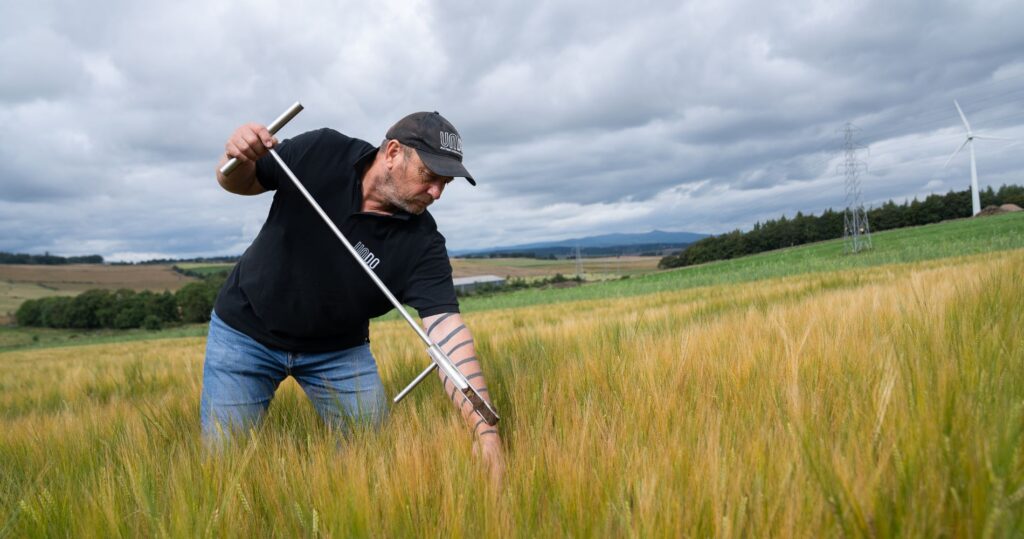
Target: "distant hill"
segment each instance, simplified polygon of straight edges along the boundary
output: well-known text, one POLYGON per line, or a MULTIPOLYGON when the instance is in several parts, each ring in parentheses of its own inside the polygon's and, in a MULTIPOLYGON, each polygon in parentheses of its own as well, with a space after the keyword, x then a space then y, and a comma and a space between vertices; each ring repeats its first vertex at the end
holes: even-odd
POLYGON ((705 234, 654 230, 650 232, 635 234, 617 233, 545 242, 541 242, 480 249, 453 250, 448 253, 456 257, 481 257, 501 255, 548 257, 568 256, 578 245, 583 256, 608 256, 634 254, 654 254, 668 250, 678 250, 709 235, 705 234))

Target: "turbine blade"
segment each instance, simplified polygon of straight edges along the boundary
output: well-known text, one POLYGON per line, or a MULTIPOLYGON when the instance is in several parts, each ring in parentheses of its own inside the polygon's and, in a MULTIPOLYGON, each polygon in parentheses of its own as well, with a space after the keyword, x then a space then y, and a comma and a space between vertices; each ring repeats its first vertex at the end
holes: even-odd
POLYGON ((964 124, 966 129, 969 134, 971 133, 971 128, 963 112, 956 99, 954 99, 954 103, 957 110, 964 124))
POLYGON ((949 164, 956 156, 970 141, 970 139, 965 139, 964 141, 947 160, 943 166, 945 169, 949 164))
POLYGON ((1021 140, 1002 137, 998 137, 985 135, 973 135, 973 137, 977 139, 994 140, 1004 141, 1017 142, 1021 140))

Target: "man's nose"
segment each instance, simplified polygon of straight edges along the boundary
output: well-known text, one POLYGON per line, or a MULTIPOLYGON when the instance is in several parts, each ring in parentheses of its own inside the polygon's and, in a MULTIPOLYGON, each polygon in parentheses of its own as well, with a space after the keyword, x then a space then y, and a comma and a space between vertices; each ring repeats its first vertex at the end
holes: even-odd
POLYGON ((437 185, 433 185, 429 188, 428 192, 435 200, 440 199, 443 191, 443 187, 437 185))

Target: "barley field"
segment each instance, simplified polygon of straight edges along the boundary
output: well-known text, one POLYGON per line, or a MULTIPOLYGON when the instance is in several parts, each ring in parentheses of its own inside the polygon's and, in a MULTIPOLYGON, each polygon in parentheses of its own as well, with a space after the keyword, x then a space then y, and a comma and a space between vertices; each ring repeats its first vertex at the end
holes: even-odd
MULTIPOLYGON (((297 384, 283 383, 263 428, 221 454, 209 454, 198 439, 198 412, 204 339, 197 337, 6 352, 0 361, 0 536, 198 536, 705 537, 1020 537, 1024 529, 1024 250, 1016 249, 958 257, 766 278, 755 281, 467 313, 502 422, 508 465, 504 489, 494 490, 471 452, 471 439, 432 379, 395 408, 382 429, 341 438, 323 428, 297 384)), ((372 344, 388 389, 393 395, 427 363, 413 334, 396 321, 374 322, 372 344)))

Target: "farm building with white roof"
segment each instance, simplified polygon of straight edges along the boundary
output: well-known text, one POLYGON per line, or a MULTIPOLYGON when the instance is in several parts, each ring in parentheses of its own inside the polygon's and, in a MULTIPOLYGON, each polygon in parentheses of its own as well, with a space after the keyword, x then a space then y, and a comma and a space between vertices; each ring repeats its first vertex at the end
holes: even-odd
POLYGON ((471 276, 467 277, 453 278, 453 282, 456 292, 464 294, 472 292, 478 288, 485 285, 495 287, 500 287, 506 285, 506 279, 493 275, 479 275, 477 276, 471 276))

